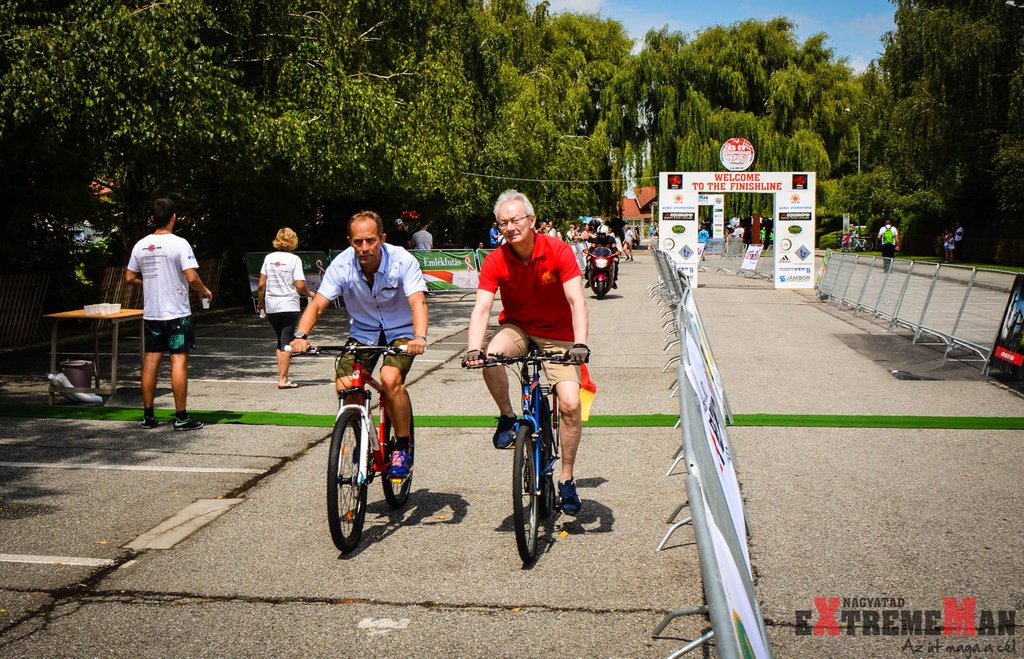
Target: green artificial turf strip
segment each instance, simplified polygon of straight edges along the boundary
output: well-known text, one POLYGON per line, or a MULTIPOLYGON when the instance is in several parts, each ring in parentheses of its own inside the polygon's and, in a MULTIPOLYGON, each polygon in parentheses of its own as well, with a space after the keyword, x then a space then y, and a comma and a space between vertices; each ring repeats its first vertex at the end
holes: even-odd
MULTIPOLYGON (((945 417, 923 416, 825 415, 736 414, 732 426, 786 427, 904 428, 909 429, 984 429, 1013 430, 1024 429, 1024 417, 945 417)), ((22 406, 0 405, 0 416, 16 418, 42 418, 121 421, 140 421, 142 410, 135 408, 68 406, 22 406)), ((320 427, 332 427, 334 420, 334 414, 309 414, 266 412, 213 411, 193 410, 190 414, 207 424, 231 424, 320 427)), ((672 427, 678 417, 662 414, 645 415, 594 415, 584 424, 588 427, 672 427)), ((492 427, 496 421, 492 415, 451 415, 443 416, 417 415, 416 422, 417 427, 492 427)), ((167 410, 157 410, 157 417, 163 421, 169 421, 173 415, 167 410)))

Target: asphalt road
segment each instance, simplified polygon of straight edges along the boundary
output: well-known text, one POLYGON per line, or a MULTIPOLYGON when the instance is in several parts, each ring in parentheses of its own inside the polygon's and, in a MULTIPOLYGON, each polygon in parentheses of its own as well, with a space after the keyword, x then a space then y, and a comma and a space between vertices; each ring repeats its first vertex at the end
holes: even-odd
MULTIPOLYGON (((0 419, 0 655, 5 657, 120 656, 665 656, 709 628, 704 618, 678 619, 656 640, 649 633, 669 609, 703 603, 700 574, 691 530, 678 531, 662 552, 655 552, 670 513, 686 497, 682 477, 664 475, 682 438, 671 428, 586 428, 576 470, 585 507, 578 519, 556 516, 542 528, 544 552, 525 570, 516 553, 510 518, 511 453, 492 449, 487 428, 420 428, 413 496, 407 508, 391 512, 374 482, 361 547, 344 557, 331 544, 324 516, 325 428, 213 425, 193 433, 140 429, 130 422, 0 419), (195 519, 206 523, 166 549, 128 550, 129 543, 200 501, 206 507, 195 519)), ((730 431, 752 528, 751 555, 761 604, 776 657, 922 656, 902 648, 906 638, 796 635, 794 617, 823 596, 901 596, 914 609, 942 608, 942 597, 977 597, 978 609, 1024 610, 1021 469, 1024 464, 1021 432, 734 427, 730 431)), ((1024 399, 981 376, 976 367, 938 360, 933 350, 816 301, 809 292, 773 291, 767 282, 702 272, 697 297, 734 413, 983 415, 1023 416, 1024 399), (894 366, 930 379, 901 381, 890 374, 894 366)), ((277 391, 270 327, 252 314, 209 315, 199 321, 199 349, 192 359, 189 406, 194 409, 329 413, 335 408, 329 357, 296 358, 292 374, 300 389, 277 391)), ((665 373, 660 309, 645 293, 656 272, 648 254, 623 267, 620 288, 605 300, 590 299, 593 378, 600 387, 593 414, 676 414, 679 401, 668 396, 675 373, 665 373)), ((494 415, 479 374, 459 369, 471 299, 438 294, 430 297, 430 346, 411 371, 413 404, 420 415, 494 415)), ((46 354, 11 354, 0 363, 0 404, 44 404, 46 354)), ((136 341, 126 340, 122 388, 110 405, 138 406, 136 341)), ((345 333, 345 314, 331 310, 314 335, 322 343, 339 342, 345 333)), ((161 388, 157 407, 171 408, 169 388, 161 388)))

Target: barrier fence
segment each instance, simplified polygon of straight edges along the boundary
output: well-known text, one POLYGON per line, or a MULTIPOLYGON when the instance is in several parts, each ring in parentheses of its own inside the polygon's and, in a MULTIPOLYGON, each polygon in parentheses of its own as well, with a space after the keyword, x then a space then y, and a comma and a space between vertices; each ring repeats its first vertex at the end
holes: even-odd
POLYGON ((14 345, 41 338, 44 334, 41 329, 42 312, 50 275, 0 275, 0 305, 5 311, 0 317, 0 346, 14 345))
POLYGON ((771 245, 765 246, 755 256, 751 251, 751 247, 755 250, 761 245, 748 245, 737 239, 731 239, 724 241, 720 249, 716 272, 725 272, 731 274, 740 274, 748 277, 774 279, 774 253, 771 245))
POLYGON ((693 524, 705 596, 705 604, 671 610, 651 633, 657 637, 674 618, 686 615, 708 615, 711 630, 677 650, 670 657, 678 657, 714 639, 717 656, 727 659, 772 656, 754 588, 746 540, 749 530, 736 475, 736 463, 726 428, 731 415, 721 376, 700 316, 693 290, 686 278, 680 274, 667 254, 660 250, 654 251, 660 279, 650 287, 651 296, 659 297, 663 308, 663 328, 667 333, 666 353, 677 345, 680 354, 670 357, 665 369, 677 364, 677 378, 671 392, 680 398, 680 415, 676 427, 681 428, 682 442, 669 469, 670 476, 680 462, 685 463, 686 500, 677 507, 668 521, 671 526, 656 550, 662 550, 669 537, 683 525, 693 524), (672 523, 687 505, 690 512, 688 518, 672 523))
POLYGON ((930 263, 838 252, 827 252, 824 269, 817 286, 819 298, 843 308, 848 307, 855 313, 865 312, 886 322, 890 333, 901 327, 913 333, 913 342, 921 342, 926 336, 936 340, 928 345, 943 345, 945 357, 976 353, 978 362, 984 362, 983 371, 987 373, 993 347, 1016 276, 1014 272, 941 263, 930 263))

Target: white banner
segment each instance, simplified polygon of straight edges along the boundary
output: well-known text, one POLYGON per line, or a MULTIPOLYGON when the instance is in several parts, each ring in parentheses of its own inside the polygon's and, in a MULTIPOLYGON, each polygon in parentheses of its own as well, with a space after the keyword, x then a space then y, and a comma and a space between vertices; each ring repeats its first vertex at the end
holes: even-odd
MULTIPOLYGON (((733 526, 743 551, 743 559, 749 566, 749 558, 746 543, 745 518, 738 481, 730 454, 728 441, 726 435, 724 419, 719 412, 720 407, 715 398, 715 385, 711 380, 699 348, 691 334, 686 332, 686 341, 688 363, 685 369, 687 377, 698 397, 704 433, 714 464, 716 474, 724 494, 733 526)), ((701 475, 709 479, 711 475, 701 475)))
POLYGON ((698 199, 696 194, 688 194, 683 191, 683 174, 661 172, 660 177, 658 214, 660 243, 659 247, 670 256, 679 271, 689 278, 692 285, 696 287, 699 260, 697 252, 699 224, 698 219, 698 199))
POLYGON ((749 245, 745 254, 744 259, 740 267, 740 270, 747 270, 754 271, 763 249, 763 245, 749 245))
POLYGON ((718 238, 718 199, 722 199, 722 216, 724 220, 724 196, 729 193, 759 193, 772 194, 774 198, 774 232, 775 236, 774 263, 774 284, 776 288, 814 288, 813 278, 816 201, 816 172, 661 172, 659 192, 659 225, 662 249, 670 254, 680 271, 688 275, 696 286, 697 254, 698 209, 703 195, 705 202, 715 206, 714 236, 718 238))
MULTIPOLYGON (((722 579, 722 584, 731 622, 733 626, 738 644, 738 657, 769 657, 767 639, 762 636, 761 628, 746 586, 749 582, 751 592, 753 588, 748 564, 742 572, 736 563, 728 544, 708 506, 706 495, 704 501, 704 508, 710 532, 716 560, 722 579)), ((747 546, 741 535, 740 539, 742 546, 747 546)))

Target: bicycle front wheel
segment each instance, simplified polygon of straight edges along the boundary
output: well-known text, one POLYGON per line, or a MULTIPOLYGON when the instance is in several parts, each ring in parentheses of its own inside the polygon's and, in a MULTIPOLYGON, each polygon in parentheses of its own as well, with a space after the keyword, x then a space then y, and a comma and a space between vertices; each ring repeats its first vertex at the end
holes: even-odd
POLYGON ((358 467, 360 448, 360 438, 361 416, 353 410, 346 410, 338 419, 333 429, 328 461, 327 480, 327 500, 328 522, 334 544, 343 553, 351 552, 359 543, 365 517, 367 494, 367 484, 359 482, 358 467))
POLYGON ((513 465, 513 516, 517 546, 521 558, 525 564, 531 562, 536 555, 538 524, 538 499, 536 495, 534 448, 532 433, 528 424, 521 423, 516 435, 513 465))

